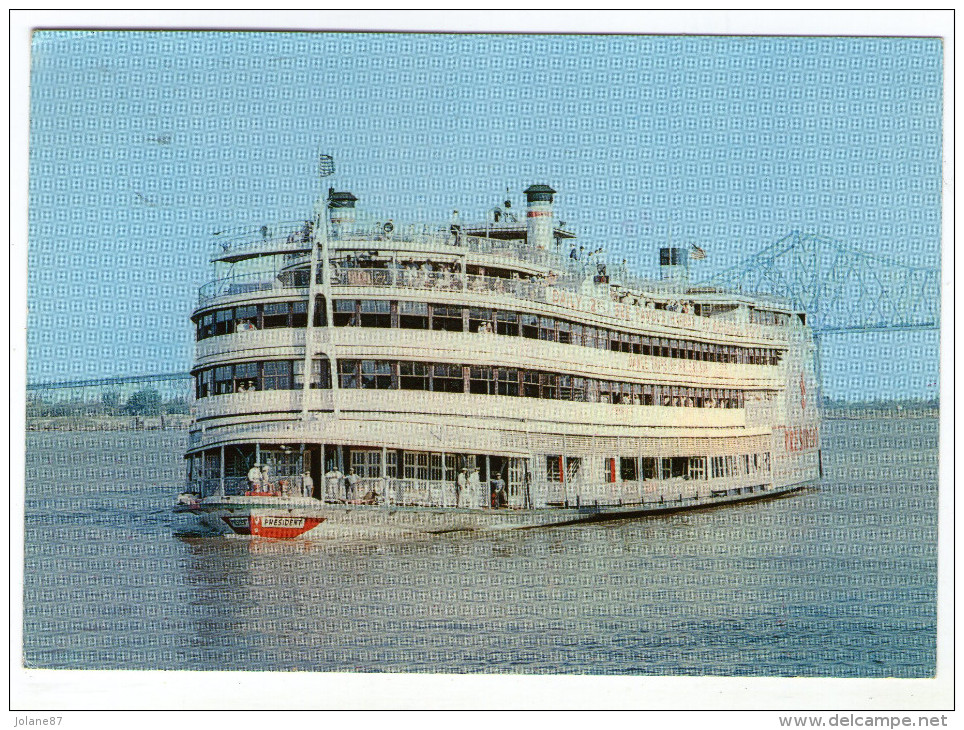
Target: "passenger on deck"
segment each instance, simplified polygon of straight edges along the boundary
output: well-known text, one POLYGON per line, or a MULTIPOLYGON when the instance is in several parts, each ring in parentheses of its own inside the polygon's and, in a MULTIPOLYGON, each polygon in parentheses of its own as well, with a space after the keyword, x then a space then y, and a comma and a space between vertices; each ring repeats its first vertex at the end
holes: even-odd
POLYGON ((255 464, 248 472, 247 477, 251 491, 261 491, 262 484, 264 477, 259 464, 255 464))
POLYGON ((332 500, 338 500, 341 494, 343 475, 334 465, 331 470, 325 474, 326 498, 332 500))
POLYGON ((470 504, 473 500, 477 506, 486 506, 486 495, 483 493, 478 470, 477 468, 473 468, 469 474, 468 479, 468 488, 470 504))
POLYGON ((492 481, 492 508, 500 508, 506 504, 505 483, 500 473, 492 481))
POLYGON ((350 473, 345 478, 345 498, 346 502, 354 498, 357 494, 357 489, 360 479, 353 468, 348 472, 350 473))
POLYGON ((463 467, 459 472, 456 478, 455 492, 456 498, 456 506, 461 508, 464 496, 467 492, 468 482, 467 468, 463 467))

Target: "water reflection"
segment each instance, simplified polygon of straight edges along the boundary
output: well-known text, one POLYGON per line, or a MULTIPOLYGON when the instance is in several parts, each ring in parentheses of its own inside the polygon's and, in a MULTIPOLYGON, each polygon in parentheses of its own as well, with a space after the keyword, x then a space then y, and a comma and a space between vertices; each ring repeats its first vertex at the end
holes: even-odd
POLYGON ((457 533, 413 539, 284 541, 212 539, 173 535, 180 523, 167 509, 180 481, 179 442, 163 443, 163 436, 104 434, 95 442, 75 443, 78 434, 29 433, 25 599, 25 652, 29 664, 48 667, 440 672, 607 673, 812 676, 926 676, 934 670, 936 555, 936 422, 828 423, 827 439, 839 447, 824 454, 829 478, 824 488, 777 500, 628 521, 498 533, 457 533), (97 490, 77 489, 78 480, 97 472, 97 490))

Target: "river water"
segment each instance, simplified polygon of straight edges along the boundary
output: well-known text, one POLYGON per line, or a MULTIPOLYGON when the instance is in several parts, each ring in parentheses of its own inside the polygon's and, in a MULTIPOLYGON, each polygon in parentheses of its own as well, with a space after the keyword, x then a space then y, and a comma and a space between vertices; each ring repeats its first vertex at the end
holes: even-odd
POLYGON ((182 481, 183 432, 28 432, 27 437, 24 621, 24 654, 26 667, 90 669, 292 670, 390 672, 858 677, 927 677, 935 671, 937 555, 937 421, 931 418, 825 422, 824 429, 826 482, 823 488, 765 502, 621 522, 506 533, 460 534, 381 542, 250 542, 178 537, 182 522, 169 509, 182 481))

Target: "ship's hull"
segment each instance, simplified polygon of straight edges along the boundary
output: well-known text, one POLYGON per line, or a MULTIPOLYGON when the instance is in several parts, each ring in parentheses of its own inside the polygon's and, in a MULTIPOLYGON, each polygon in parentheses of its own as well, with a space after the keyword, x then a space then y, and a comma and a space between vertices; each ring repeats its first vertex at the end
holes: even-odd
POLYGON ((193 508, 177 508, 180 513, 196 513, 202 524, 218 535, 235 538, 318 539, 341 537, 369 537, 526 529, 636 518, 688 510, 712 508, 755 500, 769 499, 815 486, 815 481, 777 488, 760 486, 715 490, 709 495, 664 498, 635 504, 617 505, 578 505, 529 509, 492 509, 350 504, 324 504, 314 499, 276 500, 274 504, 236 498, 209 499, 193 508))

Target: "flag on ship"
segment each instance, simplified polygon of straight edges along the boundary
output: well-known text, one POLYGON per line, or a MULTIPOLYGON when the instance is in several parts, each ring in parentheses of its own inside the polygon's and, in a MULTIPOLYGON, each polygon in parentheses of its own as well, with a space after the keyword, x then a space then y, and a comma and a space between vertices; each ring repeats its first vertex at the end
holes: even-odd
POLYGON ((691 244, 690 258, 696 260, 701 260, 706 258, 706 254, 705 250, 699 247, 694 244, 691 244))

